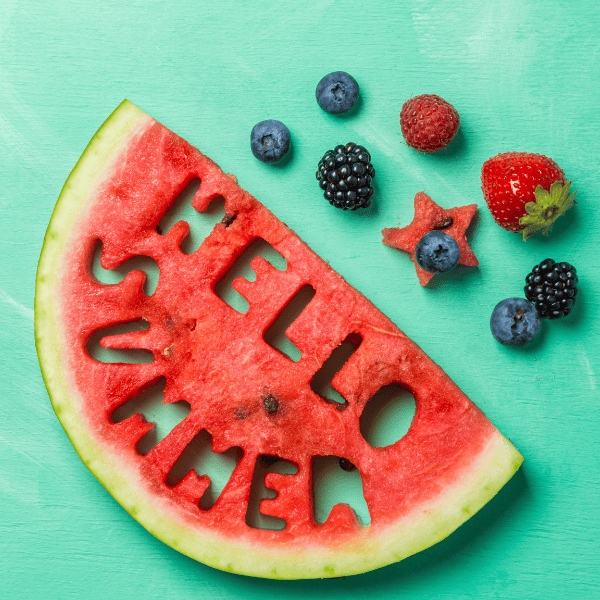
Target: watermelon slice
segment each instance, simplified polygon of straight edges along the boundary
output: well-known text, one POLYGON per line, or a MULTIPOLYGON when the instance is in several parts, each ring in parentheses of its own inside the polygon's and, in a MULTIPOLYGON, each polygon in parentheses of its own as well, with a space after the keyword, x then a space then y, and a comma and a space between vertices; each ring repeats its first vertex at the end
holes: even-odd
POLYGON ((477 210, 477 205, 473 204, 449 209, 443 209, 422 191, 416 194, 414 202, 415 214, 413 221, 407 227, 387 228, 382 230, 384 244, 409 253, 410 259, 415 265, 417 275, 421 285, 426 286, 435 274, 426 271, 419 265, 415 257, 416 247, 422 237, 433 230, 440 230, 454 238, 459 246, 460 254, 459 264, 467 266, 477 266, 479 262, 466 240, 466 232, 477 210))
POLYGON ((518 469, 523 458, 436 364, 388 319, 304 244, 302 240, 204 155, 126 100, 98 130, 65 184, 50 222, 40 260, 36 286, 36 342, 43 375, 56 413, 81 459, 122 506, 154 535, 182 553, 219 569, 268 578, 322 578, 360 573, 395 562, 442 540, 484 505, 518 469), (322 456, 338 456, 358 467, 371 522, 364 527, 346 504, 336 504, 323 524, 315 520, 313 503, 313 461, 322 456), (396 383, 413 393, 417 409, 407 435, 387 447, 371 447, 360 433, 360 416, 366 404, 380 388, 396 383), (199 503, 210 482, 208 475, 191 470, 175 480, 170 471, 198 433, 209 432, 215 453, 238 447, 240 457, 224 489, 209 509, 199 503), (161 380, 166 404, 186 400, 192 408, 187 417, 145 455, 136 445, 152 427, 139 413, 119 421, 114 412, 161 380), (190 227, 181 220, 163 235, 156 227, 184 188, 197 177, 201 182, 192 204, 201 213, 216 197, 224 197, 226 215, 192 255, 182 253, 180 246, 190 227), (288 267, 281 272, 259 257, 252 261, 256 282, 238 278, 233 285, 250 304, 246 313, 237 312, 215 293, 215 287, 235 261, 259 237, 285 257, 288 267), (264 456, 287 460, 297 468, 294 474, 269 473, 264 483, 278 494, 261 502, 260 512, 286 520, 283 530, 256 529, 245 521, 255 463, 264 456), (143 320, 150 326, 143 330, 103 337, 107 348, 143 349, 152 353, 153 361, 142 364, 106 363, 93 358, 86 347, 91 336, 106 327, 143 320), (151 256, 161 269, 154 294, 144 294, 144 271, 131 271, 120 284, 102 284, 92 275, 92 253, 97 240, 102 240, 102 268, 112 270, 134 256, 151 256), (263 334, 300 290, 312 286, 315 295, 285 333, 302 353, 297 362, 267 343, 263 334), (331 381, 345 403, 329 401, 314 391, 310 382, 327 359, 346 339, 356 349, 331 381))

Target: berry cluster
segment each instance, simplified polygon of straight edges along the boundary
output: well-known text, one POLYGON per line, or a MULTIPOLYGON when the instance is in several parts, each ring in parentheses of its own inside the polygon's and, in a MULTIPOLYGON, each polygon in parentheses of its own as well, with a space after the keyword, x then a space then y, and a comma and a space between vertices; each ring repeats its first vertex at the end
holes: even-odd
POLYGON ((363 147, 349 142, 346 146, 339 145, 325 154, 319 163, 316 176, 321 188, 324 192, 324 196, 334 207, 346 210, 355 210, 359 208, 367 208, 374 193, 371 183, 376 174, 371 162, 371 157, 368 151, 363 147))
MULTIPOLYGON (((576 203, 563 170, 552 160, 543 155, 523 152, 505 152, 489 159, 483 165, 481 178, 484 197, 495 221, 506 230, 523 233, 524 240, 540 231, 547 236, 555 221, 576 203)), ((568 263, 545 259, 526 276, 525 298, 506 298, 495 307, 490 322, 493 336, 503 344, 521 346, 529 342, 539 333, 542 319, 555 319, 569 315, 576 298, 578 281, 576 269, 568 263)), ((415 246, 410 227, 383 230, 385 244, 411 252, 421 284, 425 285, 434 274, 452 270, 458 263, 476 265, 478 261, 464 240, 464 230, 459 240, 456 229, 451 235, 439 230, 452 226, 453 218, 442 227, 430 223, 428 232, 423 222, 424 216, 440 218, 429 202, 423 209, 422 219, 417 219, 418 193, 415 202, 415 225, 421 234, 415 246), (460 239, 465 252, 472 254, 461 257, 460 239)), ((362 146, 351 142, 327 151, 318 164, 316 176, 325 198, 333 207, 353 211, 370 206, 374 191, 372 183, 375 173, 369 152, 362 146)), ((460 127, 460 117, 454 106, 435 94, 423 94, 405 101, 400 114, 401 131, 407 144, 420 152, 431 153, 447 148, 460 127)), ((346 113, 355 107, 360 91, 357 81, 347 72, 331 72, 319 81, 316 90, 317 102, 322 109, 331 114, 346 113)), ((290 146, 290 136, 286 126, 278 121, 270 120, 256 124, 251 136, 252 150, 255 156, 264 162, 279 162, 287 153, 290 146)))
POLYGON ((578 291, 576 286, 578 279, 575 267, 565 262, 558 263, 549 258, 536 265, 526 278, 525 294, 527 299, 534 304, 541 318, 556 319, 569 314, 574 303, 578 291))
POLYGON ((507 299, 498 304, 493 311, 490 323, 492 334, 500 343, 517 346, 521 346, 532 340, 540 330, 542 318, 555 319, 568 315, 571 311, 578 290, 576 286, 578 279, 575 267, 565 262, 558 263, 549 257, 533 268, 526 278, 526 284, 524 288, 526 299, 518 298, 507 299))

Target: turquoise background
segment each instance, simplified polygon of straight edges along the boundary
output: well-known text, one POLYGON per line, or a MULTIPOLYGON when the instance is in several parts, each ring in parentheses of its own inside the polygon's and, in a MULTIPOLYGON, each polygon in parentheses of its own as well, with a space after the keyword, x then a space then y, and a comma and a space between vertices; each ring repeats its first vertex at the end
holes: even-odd
POLYGON ((0 370, 4 384, 0 430, 0 596, 7 598, 303 598, 320 592, 334 598, 536 599, 562 596, 583 600, 599 598, 600 473, 598 412, 600 268, 598 114, 600 9, 594 0, 432 1, 367 1, 307 0, 302 2, 86 1, 3 0, 0 6, 0 211, 4 229, 0 239, 0 370), (127 515, 80 462, 52 410, 38 366, 33 339, 34 277, 45 230, 61 187, 94 132, 125 97, 208 154, 295 231, 353 285, 363 292, 443 367, 526 457, 523 467, 494 500, 445 541, 401 563, 364 575, 324 581, 278 582, 231 575, 198 564, 156 540, 127 515), (557 223, 550 239, 537 236, 526 242, 495 225, 482 197, 479 176, 484 160, 509 149, 543 153, 557 161, 572 180, 579 204, 557 223), (422 289, 407 255, 381 244, 381 229, 412 221, 414 194, 423 190, 444 208, 476 202, 480 208, 469 238, 481 265, 443 276, 422 289), (495 304, 507 296, 521 296, 524 277, 532 266, 548 256, 576 264, 580 275, 580 296, 570 317, 543 325, 541 336, 522 350, 500 346, 489 333, 489 317, 495 304), (363 142, 372 153, 378 193, 372 209, 362 214, 338 212, 322 199, 313 172, 325 150, 349 141, 363 142), (461 113, 461 131, 448 149, 433 156, 418 154, 404 144, 397 118, 404 100, 421 93, 438 93, 461 113), (251 156, 248 137, 255 122, 272 117, 286 122, 293 137, 293 155, 284 166, 263 165, 251 156), (319 110, 313 95, 320 77, 336 69, 351 72, 361 87, 361 104, 351 115, 336 117, 319 110))

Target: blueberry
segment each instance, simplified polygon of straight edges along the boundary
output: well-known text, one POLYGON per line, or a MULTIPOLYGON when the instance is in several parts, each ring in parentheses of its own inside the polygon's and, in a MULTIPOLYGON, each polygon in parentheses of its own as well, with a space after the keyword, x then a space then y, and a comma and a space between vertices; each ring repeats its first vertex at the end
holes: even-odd
POLYGON ((426 271, 430 273, 439 273, 448 271, 452 269, 457 265, 460 258, 460 250, 456 240, 442 231, 434 230, 423 236, 416 246, 415 253, 415 257, 419 265, 426 271))
POLYGON ((275 120, 265 120, 256 124, 252 130, 251 135, 251 150, 255 157, 261 161, 267 163, 277 163, 286 155, 290 147, 290 133, 287 127, 279 121, 275 120))
POLYGON ((338 114, 348 112, 356 103, 359 93, 359 87, 354 78, 345 72, 333 72, 322 78, 318 84, 316 90, 316 96, 319 106, 328 113, 333 114, 338 114))
POLYGON ((527 300, 519 298, 508 298, 499 303, 493 310, 490 322, 490 326, 492 334, 497 341, 505 345, 522 346, 532 340, 539 332, 541 325, 541 317, 533 304, 527 300))

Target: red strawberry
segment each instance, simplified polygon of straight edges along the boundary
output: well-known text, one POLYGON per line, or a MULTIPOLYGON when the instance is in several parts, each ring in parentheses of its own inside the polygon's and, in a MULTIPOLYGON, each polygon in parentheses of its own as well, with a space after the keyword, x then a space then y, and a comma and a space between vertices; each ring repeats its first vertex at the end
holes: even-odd
POLYGON ((547 236, 555 220, 573 206, 575 193, 569 194, 571 182, 567 184, 564 172, 554 161, 540 154, 509 152, 492 157, 483 164, 481 177, 483 194, 494 219, 503 228, 517 233, 522 231, 525 239, 542 229, 547 236))
POLYGON ((429 153, 438 151, 446 147, 457 133, 460 123, 459 114, 452 105, 437 95, 424 94, 410 99, 403 105, 400 115, 400 122, 403 135, 408 145, 421 152, 429 153))

